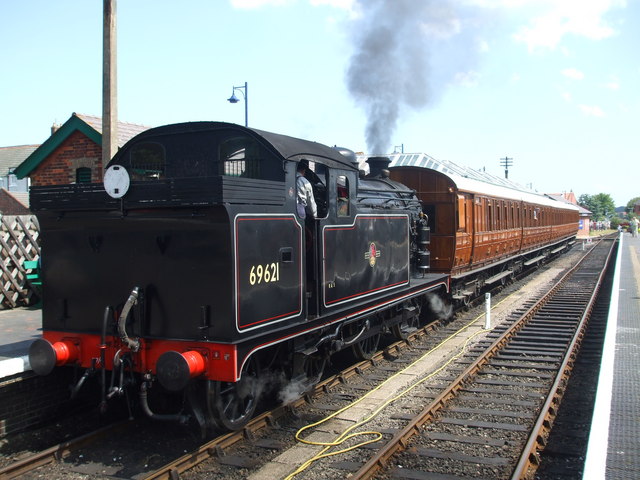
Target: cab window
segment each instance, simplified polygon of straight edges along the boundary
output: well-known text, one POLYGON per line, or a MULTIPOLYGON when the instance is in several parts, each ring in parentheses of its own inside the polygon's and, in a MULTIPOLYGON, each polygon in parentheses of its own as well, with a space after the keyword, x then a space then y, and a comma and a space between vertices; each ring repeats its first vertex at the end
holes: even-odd
POLYGON ((350 215, 349 188, 349 183, 347 177, 343 175, 337 177, 336 181, 337 201, 337 217, 346 217, 350 215))
POLYGON ((133 181, 149 181, 162 179, 165 175, 166 160, 165 149, 161 144, 153 142, 146 142, 135 145, 131 150, 130 155, 130 167, 129 172, 133 181))
POLYGON ((281 163, 273 154, 269 152, 253 138, 245 135, 235 135, 221 141, 219 145, 219 156, 221 167, 221 174, 227 176, 278 181, 284 181, 284 173, 281 163))

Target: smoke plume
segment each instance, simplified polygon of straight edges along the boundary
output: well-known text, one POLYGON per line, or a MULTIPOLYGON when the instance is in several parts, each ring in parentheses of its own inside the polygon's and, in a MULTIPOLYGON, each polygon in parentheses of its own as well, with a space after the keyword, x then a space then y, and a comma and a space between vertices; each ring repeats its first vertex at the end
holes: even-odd
POLYGON ((359 5, 362 14, 355 28, 355 51, 351 58, 347 73, 347 84, 350 93, 364 109, 367 116, 366 139, 369 153, 380 154, 388 152, 400 113, 404 105, 419 110, 427 105, 431 97, 428 66, 429 54, 429 39, 440 38, 456 33, 458 25, 447 0, 367 0, 359 5))
POLYGON ((430 309, 436 316, 436 318, 443 320, 451 319, 453 312, 453 307, 445 302, 444 302, 442 298, 436 294, 430 293, 427 296, 429 304, 430 309))

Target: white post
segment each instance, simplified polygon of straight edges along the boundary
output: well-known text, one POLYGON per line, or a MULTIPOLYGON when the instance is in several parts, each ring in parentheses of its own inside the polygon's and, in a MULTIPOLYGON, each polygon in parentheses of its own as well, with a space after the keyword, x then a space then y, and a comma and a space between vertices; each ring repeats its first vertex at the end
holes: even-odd
POLYGON ((485 297, 485 320, 484 329, 488 330, 491 329, 491 294, 486 292, 485 297))

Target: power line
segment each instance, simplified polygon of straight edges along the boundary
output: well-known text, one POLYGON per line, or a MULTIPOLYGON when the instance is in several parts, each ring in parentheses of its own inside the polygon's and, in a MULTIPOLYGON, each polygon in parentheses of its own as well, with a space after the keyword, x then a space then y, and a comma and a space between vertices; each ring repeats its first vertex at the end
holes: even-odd
POLYGON ((508 179, 508 168, 513 165, 513 158, 512 158, 505 156, 506 157, 500 159, 500 163, 505 169, 505 179, 508 179))

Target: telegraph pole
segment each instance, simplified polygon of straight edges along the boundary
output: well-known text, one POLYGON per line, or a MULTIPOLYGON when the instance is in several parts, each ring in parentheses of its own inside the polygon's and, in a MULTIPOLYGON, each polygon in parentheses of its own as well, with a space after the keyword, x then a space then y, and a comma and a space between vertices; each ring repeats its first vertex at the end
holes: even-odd
POLYGON ((508 170, 509 166, 513 165, 513 158, 512 158, 505 156, 505 157, 500 159, 500 163, 505 169, 505 179, 508 179, 508 170))
POLYGON ((103 90, 102 94, 103 98, 102 131, 102 175, 108 163, 115 154, 118 148, 117 137, 117 64, 116 31, 116 0, 103 0, 103 90))

